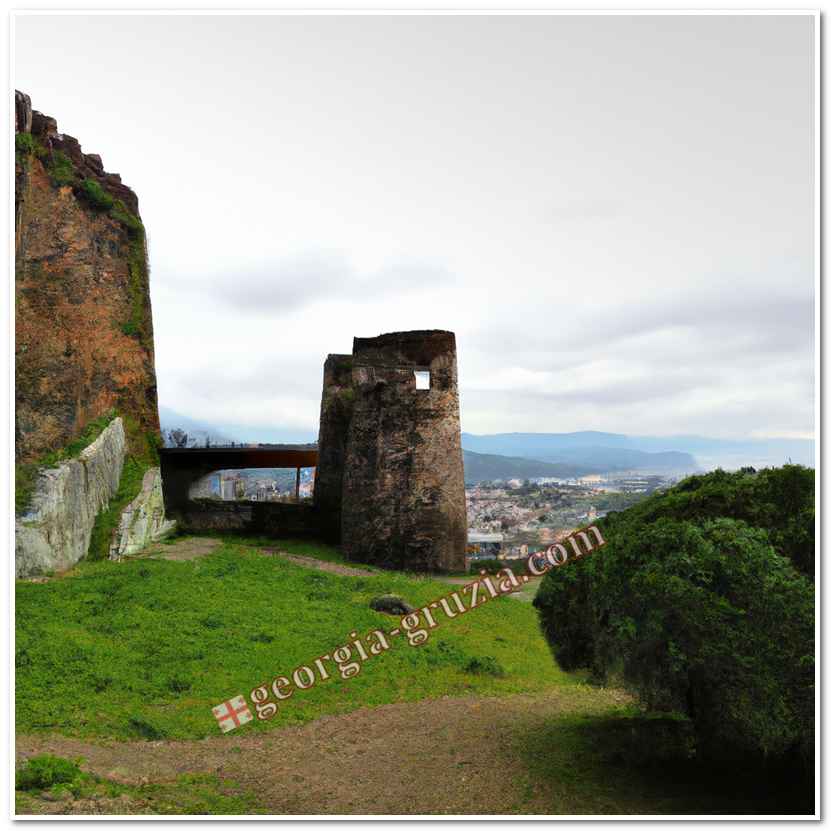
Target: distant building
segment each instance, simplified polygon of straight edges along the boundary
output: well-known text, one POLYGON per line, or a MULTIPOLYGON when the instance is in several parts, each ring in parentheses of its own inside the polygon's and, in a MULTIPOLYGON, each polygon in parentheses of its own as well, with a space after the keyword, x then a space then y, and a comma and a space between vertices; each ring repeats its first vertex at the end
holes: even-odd
POLYGON ((469 531, 467 539, 467 556, 471 559, 498 559, 502 557, 502 549, 504 541, 504 535, 500 533, 487 533, 479 531, 469 531))
POLYGON ((234 471, 219 471, 219 481, 218 494, 221 500, 233 501, 242 498, 245 492, 245 486, 238 472, 234 471))

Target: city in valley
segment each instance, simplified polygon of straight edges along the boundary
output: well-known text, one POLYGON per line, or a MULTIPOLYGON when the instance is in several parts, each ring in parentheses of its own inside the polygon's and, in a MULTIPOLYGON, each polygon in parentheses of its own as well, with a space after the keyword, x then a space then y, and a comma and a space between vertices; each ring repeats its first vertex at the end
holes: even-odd
MULTIPOLYGON (((636 471, 595 474, 572 478, 544 477, 486 481, 466 484, 465 491, 468 528, 467 555, 471 560, 504 559, 524 557, 566 537, 572 532, 614 511, 624 510, 657 490, 668 487, 678 480, 678 476, 651 474, 636 471)), ((195 484, 191 492, 191 497, 230 501, 291 502, 296 500, 311 501, 314 493, 315 468, 304 468, 300 470, 299 489, 295 470, 281 469, 226 470, 214 472, 195 484)))
POLYGON ((597 474, 570 479, 545 478, 484 482, 466 486, 468 529, 468 554, 471 559, 502 559, 524 557, 566 537, 573 531, 602 517, 611 511, 623 510, 659 489, 670 486, 677 478, 659 475, 630 473, 610 473, 605 475, 597 474))

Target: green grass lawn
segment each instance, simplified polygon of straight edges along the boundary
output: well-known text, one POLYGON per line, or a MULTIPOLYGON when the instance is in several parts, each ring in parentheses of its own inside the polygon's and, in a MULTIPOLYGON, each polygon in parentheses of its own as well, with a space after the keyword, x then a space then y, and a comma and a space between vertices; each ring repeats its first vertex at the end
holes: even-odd
MULTIPOLYGON (((302 665, 348 642, 350 631, 390 630, 398 620, 369 609, 370 598, 383 593, 400 594, 416 608, 454 589, 441 581, 386 572, 370 577, 347 577, 304 568, 258 552, 255 542, 228 538, 211 555, 188 562, 141 559, 122 563, 100 562, 82 563, 70 575, 44 583, 17 582, 16 669, 17 731, 24 733, 43 731, 86 737, 195 739, 220 733, 210 708, 302 665)), ((391 640, 391 649, 364 662, 360 674, 345 681, 336 675, 308 690, 296 690, 271 720, 248 723, 242 731, 265 730, 357 708, 448 695, 530 692, 582 683, 558 669, 539 631, 535 610, 529 605, 504 596, 449 621, 439 612, 439 624, 423 646, 412 647, 401 637, 391 640)), ((267 546, 331 560, 340 559, 337 550, 320 545, 269 540, 267 546)))

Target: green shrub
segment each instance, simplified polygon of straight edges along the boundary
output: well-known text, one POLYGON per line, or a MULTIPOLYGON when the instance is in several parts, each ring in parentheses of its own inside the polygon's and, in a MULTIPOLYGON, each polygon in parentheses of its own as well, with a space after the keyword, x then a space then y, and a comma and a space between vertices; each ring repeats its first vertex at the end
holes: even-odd
POLYGON ((544 632, 560 665, 565 668, 589 667, 598 680, 621 680, 652 711, 681 713, 692 719, 701 756, 778 756, 813 742, 814 592, 810 579, 800 572, 812 559, 803 548, 814 540, 807 526, 814 490, 805 483, 811 472, 791 466, 758 474, 718 472, 690 479, 600 523, 607 544, 601 552, 546 573, 535 600, 544 632), (800 531, 799 544, 785 537, 789 528, 800 531), (756 519, 759 528, 730 514, 756 519))
POLYGON ((76 180, 76 173, 71 160, 62 151, 54 151, 48 163, 48 168, 50 177, 53 184, 57 186, 72 185, 76 180))
POLYGON ((104 190, 95 179, 85 178, 81 184, 80 189, 80 193, 85 200, 96 209, 101 210, 110 210, 114 205, 114 200, 112 196, 104 190))
MULTIPOLYGON (((772 544, 780 554, 789 558, 800 571, 812 580, 814 573, 814 470, 798 465, 786 465, 754 472, 749 469, 733 473, 718 470, 708 474, 689 477, 665 492, 653 495, 625 512, 626 517, 636 517, 646 523, 665 517, 683 520, 699 521, 727 517, 746 521, 749 525, 767 530, 772 544)), ((601 527, 610 522, 614 526, 615 517, 625 515, 612 513, 603 520, 601 527)))
POLYGON ((79 767, 80 760, 72 761, 48 754, 31 757, 16 773, 16 789, 25 791, 40 790, 46 790, 58 784, 72 784, 83 775, 79 767))
POLYGON ((22 155, 28 155, 37 153, 39 146, 34 136, 29 133, 16 133, 15 138, 15 146, 16 152, 22 155))

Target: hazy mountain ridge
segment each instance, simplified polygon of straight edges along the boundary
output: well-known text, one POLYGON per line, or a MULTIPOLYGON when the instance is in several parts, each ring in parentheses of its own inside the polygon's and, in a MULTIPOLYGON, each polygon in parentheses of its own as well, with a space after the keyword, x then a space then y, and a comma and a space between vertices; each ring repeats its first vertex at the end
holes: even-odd
POLYGON ((609 465, 613 469, 619 469, 621 464, 636 469, 713 469, 720 466, 728 470, 750 465, 757 467, 777 466, 791 462, 814 466, 814 441, 810 439, 718 439, 695 435, 659 436, 639 436, 593 431, 582 431, 570 433, 507 433, 480 435, 462 433, 463 448, 476 452, 535 459, 551 462, 609 465))
POLYGON ((492 480, 524 479, 542 477, 573 478, 601 471, 593 466, 561 463, 552 463, 531 459, 492 454, 482 454, 463 450, 465 481, 469 483, 492 480))
POLYGON ((554 464, 566 464, 580 467, 588 472, 602 472, 625 470, 692 472, 700 469, 696 459, 689 453, 676 450, 649 452, 629 446, 627 436, 592 432, 567 434, 544 434, 524 433, 485 435, 479 436, 463 433, 462 444, 464 449, 472 452, 529 459, 554 464))
POLYGON ((175 446, 169 434, 173 430, 181 430, 188 435, 187 447, 204 447, 208 438, 211 444, 229 444, 233 441, 239 443, 238 439, 228 436, 211 425, 189 417, 163 406, 159 406, 159 417, 162 435, 166 447, 175 446))

